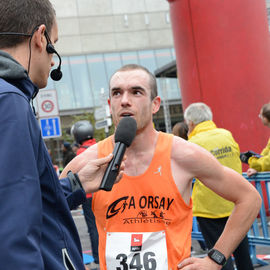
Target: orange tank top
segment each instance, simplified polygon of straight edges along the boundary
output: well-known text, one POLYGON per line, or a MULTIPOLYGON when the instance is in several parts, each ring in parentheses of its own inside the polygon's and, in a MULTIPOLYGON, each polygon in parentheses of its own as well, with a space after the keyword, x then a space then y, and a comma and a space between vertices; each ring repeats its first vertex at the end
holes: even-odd
MULTIPOLYGON (((153 270, 157 269, 177 269, 177 264, 183 259, 190 256, 191 242, 192 218, 192 204, 187 205, 183 200, 174 182, 171 171, 171 152, 173 136, 160 132, 158 138, 154 155, 150 165, 146 171, 141 175, 137 176, 129 176, 125 174, 119 183, 114 185, 111 192, 99 191, 93 195, 93 209, 96 219, 99 235, 99 246, 100 266, 102 270, 138 269, 140 270, 149 269, 153 270)), ((98 143, 98 157, 104 157, 113 151, 112 136, 98 143)))

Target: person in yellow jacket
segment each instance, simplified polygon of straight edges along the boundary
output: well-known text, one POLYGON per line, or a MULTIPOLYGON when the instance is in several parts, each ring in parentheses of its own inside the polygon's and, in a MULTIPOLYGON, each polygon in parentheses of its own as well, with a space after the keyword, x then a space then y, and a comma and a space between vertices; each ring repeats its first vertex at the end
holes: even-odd
MULTIPOLYGON (((262 150, 261 154, 261 158, 253 155, 252 156, 248 158, 248 163, 250 168, 247 171, 247 175, 250 176, 255 174, 258 172, 266 171, 270 171, 270 139, 269 139, 266 147, 262 150)), ((270 103, 268 103, 262 106, 259 116, 263 124, 264 125, 270 128, 270 103)))
MULTIPOLYGON (((215 124, 212 120, 212 111, 205 103, 193 103, 188 106, 184 113, 184 117, 189 129, 188 140, 208 150, 222 165, 230 168, 236 171, 240 174, 242 173, 242 169, 239 146, 235 141, 230 131, 221 128, 217 128, 215 124)), ((196 178, 192 193, 193 207, 193 215, 197 217, 198 222, 206 243, 208 249, 212 248, 221 234, 234 207, 234 204, 218 195, 207 187, 196 178)), ((247 237, 245 237, 233 254, 234 254, 236 264, 238 270, 247 270, 254 269, 250 258, 248 241, 247 237)), ((222 269, 230 270, 234 269, 233 264, 230 258, 222 269)), ((216 179, 217 183, 218 186, 218 179, 216 179)))

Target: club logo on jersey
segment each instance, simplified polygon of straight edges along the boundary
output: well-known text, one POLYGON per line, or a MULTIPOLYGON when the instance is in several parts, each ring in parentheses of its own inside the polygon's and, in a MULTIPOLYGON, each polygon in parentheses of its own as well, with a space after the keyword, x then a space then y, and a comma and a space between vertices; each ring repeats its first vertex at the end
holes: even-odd
POLYGON ((119 199, 115 201, 109 206, 107 211, 106 218, 108 219, 116 215, 121 211, 122 212, 124 211, 127 204, 127 202, 126 202, 128 198, 128 196, 120 198, 119 199))
POLYGON ((125 212, 125 217, 123 217, 123 224, 146 223, 166 223, 167 225, 171 223, 170 219, 166 218, 166 212, 169 210, 173 203, 174 199, 166 197, 152 196, 143 196, 136 198, 133 196, 125 196, 116 200, 110 204, 107 210, 106 217, 108 219, 125 212), (132 216, 127 216, 130 209, 132 210, 132 216), (134 210, 137 210, 137 213, 134 217, 134 210))
POLYGON ((131 252, 135 252, 143 250, 142 249, 143 238, 143 234, 131 234, 131 252))

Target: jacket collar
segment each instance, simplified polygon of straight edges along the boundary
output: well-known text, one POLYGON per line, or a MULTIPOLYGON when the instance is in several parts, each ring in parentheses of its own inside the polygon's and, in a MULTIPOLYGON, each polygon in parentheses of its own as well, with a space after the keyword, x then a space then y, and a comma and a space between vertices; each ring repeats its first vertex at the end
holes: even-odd
POLYGON ((0 50, 0 77, 21 90, 26 96, 29 100, 34 98, 37 94, 39 89, 38 88, 30 79, 27 72, 21 64, 15 60, 12 56, 5 52, 0 50))
POLYGON ((210 120, 206 121, 200 123, 196 125, 192 132, 188 135, 188 139, 189 139, 199 133, 203 132, 217 128, 214 122, 210 120))

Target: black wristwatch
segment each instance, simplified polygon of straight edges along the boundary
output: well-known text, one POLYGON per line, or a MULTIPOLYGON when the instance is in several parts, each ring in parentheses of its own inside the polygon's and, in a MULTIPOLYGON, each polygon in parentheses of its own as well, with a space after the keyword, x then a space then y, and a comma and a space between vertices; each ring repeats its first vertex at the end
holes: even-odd
POLYGON ((215 262, 220 265, 224 266, 226 263, 226 257, 219 251, 215 249, 211 249, 208 253, 208 257, 215 262))

